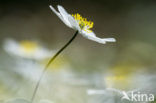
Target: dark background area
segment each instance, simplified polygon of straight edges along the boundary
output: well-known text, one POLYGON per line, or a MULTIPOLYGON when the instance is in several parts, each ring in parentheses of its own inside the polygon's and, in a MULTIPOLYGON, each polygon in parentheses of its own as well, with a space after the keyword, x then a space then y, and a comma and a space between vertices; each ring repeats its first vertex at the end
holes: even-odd
MULTIPOLYGON (((123 55, 122 50, 123 52, 131 45, 137 45, 138 42, 144 43, 155 47, 156 42, 155 39, 156 16, 155 12, 156 8, 156 2, 151 0, 95 0, 53 0, 49 1, 43 0, 13 0, 15 1, 7 0, 0 0, 0 39, 2 43, 5 38, 16 38, 17 40, 28 39, 34 39, 41 40, 51 48, 53 49, 57 46, 61 46, 70 38, 74 31, 65 26, 49 8, 49 4, 55 6, 59 4, 63 6, 70 14, 79 13, 83 16, 94 22, 94 26, 93 31, 100 37, 113 37, 117 39, 117 43, 110 43, 103 46, 99 44, 83 38, 79 36, 77 41, 75 41, 75 44, 80 45, 85 44, 80 48, 85 48, 84 51, 89 50, 90 54, 96 54, 93 50, 105 49, 109 48, 116 49, 111 52, 117 53, 113 55, 116 56, 120 54, 123 55), (50 43, 55 45, 48 45, 50 43)), ((102 54, 108 58, 107 55, 106 50, 99 51, 103 52, 102 54)), ((77 48, 73 47, 77 52, 81 52, 77 48)), ((140 52, 146 50, 143 46, 143 50, 139 50, 140 52)), ((149 57, 150 61, 152 59, 149 57)))

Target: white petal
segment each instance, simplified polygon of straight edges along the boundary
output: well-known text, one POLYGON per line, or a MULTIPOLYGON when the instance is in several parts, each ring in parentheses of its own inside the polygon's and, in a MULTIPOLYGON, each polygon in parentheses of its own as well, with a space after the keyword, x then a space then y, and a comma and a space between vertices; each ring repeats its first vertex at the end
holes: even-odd
POLYGON ((52 5, 49 6, 52 11, 61 19, 62 19, 62 17, 59 12, 56 11, 52 5))
POLYGON ((41 60, 52 56, 55 52, 54 51, 50 51, 45 48, 41 47, 38 47, 35 53, 34 55, 33 53, 33 57, 38 60, 41 60))
POLYGON ((103 38, 103 40, 105 40, 107 42, 116 42, 116 39, 114 38, 103 38))
POLYGON ((21 54, 20 48, 18 43, 14 40, 10 39, 6 39, 4 42, 3 49, 4 47, 4 50, 10 54, 17 55, 21 54))
POLYGON ((114 42, 117 41, 113 38, 102 38, 96 37, 96 34, 95 36, 94 32, 89 33, 83 30, 80 32, 85 38, 98 42, 99 43, 105 44, 107 42, 114 42))
POLYGON ((63 17, 60 13, 56 11, 52 5, 49 6, 52 11, 62 20, 64 24, 65 24, 69 27, 71 28, 71 26, 68 20, 63 17))
POLYGON ((20 57, 30 59, 34 59, 39 60, 44 59, 50 57, 53 53, 54 55, 54 51, 50 51, 47 49, 43 47, 39 46, 36 48, 31 52, 26 52, 24 48, 20 45, 20 43, 12 39, 6 39, 4 42, 4 43, 3 47, 5 51, 11 55, 20 57))
POLYGON ((32 103, 29 101, 21 98, 17 98, 15 99, 9 100, 4 103, 32 103))
POLYGON ((40 102, 38 103, 54 103, 52 101, 48 100, 40 100, 40 102))
POLYGON ((62 17, 63 17, 64 21, 66 21, 67 24, 66 25, 70 27, 72 27, 69 21, 69 19, 68 19, 70 14, 67 13, 67 12, 62 6, 58 5, 58 9, 62 17))
POLYGON ((80 31, 81 31, 81 30, 77 21, 70 15, 69 14, 68 19, 73 29, 80 31))
POLYGON ((58 5, 58 10, 59 10, 59 12, 56 11, 53 6, 50 5, 49 7, 50 7, 52 11, 67 25, 67 26, 76 30, 80 31, 81 29, 80 29, 79 25, 76 20, 71 15, 67 13, 67 11, 62 6, 58 5), (60 12, 60 13, 59 13, 60 12))

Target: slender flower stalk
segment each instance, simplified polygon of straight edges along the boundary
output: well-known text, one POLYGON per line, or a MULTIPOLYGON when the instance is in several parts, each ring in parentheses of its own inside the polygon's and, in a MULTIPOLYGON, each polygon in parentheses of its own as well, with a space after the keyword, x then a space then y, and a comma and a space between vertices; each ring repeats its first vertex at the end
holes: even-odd
POLYGON ((52 11, 61 19, 64 24, 68 26, 68 27, 73 29, 77 31, 76 32, 72 38, 66 43, 68 44, 66 44, 51 58, 43 70, 43 71, 35 87, 31 100, 32 103, 35 97, 40 84, 41 80, 42 79, 44 74, 49 66, 62 51, 74 40, 78 33, 79 33, 86 38, 99 43, 105 44, 107 42, 113 42, 117 41, 113 38, 101 38, 97 37, 93 31, 90 29, 92 28, 94 23, 90 21, 87 21, 87 19, 82 17, 81 15, 77 13, 77 14, 70 15, 62 6, 58 5, 57 8, 58 6, 58 11, 55 10, 53 6, 49 5, 51 6, 49 6, 52 11))
POLYGON ((44 74, 48 68, 49 66, 56 58, 68 45, 69 47, 69 43, 70 45, 71 43, 76 37, 78 33, 78 31, 76 31, 72 38, 57 52, 49 61, 43 70, 41 75, 36 85, 31 99, 31 103, 33 103, 34 100, 39 87, 41 81, 44 75, 44 74))

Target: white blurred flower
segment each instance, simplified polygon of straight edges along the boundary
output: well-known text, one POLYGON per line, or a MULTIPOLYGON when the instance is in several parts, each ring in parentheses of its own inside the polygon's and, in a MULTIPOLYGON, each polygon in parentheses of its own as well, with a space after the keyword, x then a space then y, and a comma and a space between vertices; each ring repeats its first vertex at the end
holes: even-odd
POLYGON ((21 98, 15 98, 13 99, 7 100, 3 103, 31 103, 31 102, 25 99, 21 98))
POLYGON ((105 103, 103 102, 110 103, 122 103, 121 99, 122 95, 121 91, 113 88, 109 88, 107 89, 102 89, 104 90, 100 89, 89 89, 87 92, 88 96, 90 96, 89 101, 89 103, 96 103, 94 102, 99 103, 105 103))
MULTIPOLYGON (((37 81, 39 78, 42 71, 42 67, 43 69, 42 65, 39 64, 32 61, 22 60, 18 60, 16 65, 15 66, 14 71, 19 74, 23 77, 29 80, 33 81, 37 81)), ((43 82, 45 80, 44 78, 43 82)))
POLYGON ((99 89, 91 89, 87 90, 87 94, 90 95, 103 94, 107 94, 108 92, 112 92, 122 94, 122 91, 114 88, 107 88, 103 90, 99 89))
MULTIPOLYGON (((14 99, 7 100, 3 103, 33 103, 31 101, 21 98, 12 98, 14 99)), ((42 100, 41 100, 37 103, 53 103, 53 102, 49 100, 44 99, 42 100)))
POLYGON ((109 75, 105 76, 104 80, 105 82, 106 87, 110 88, 114 88, 121 89, 121 90, 128 89, 128 90, 132 88, 133 88, 132 83, 131 75, 126 74, 128 75, 124 74, 116 75, 111 74, 113 75, 109 75), (123 84, 124 82, 124 86, 123 84))
POLYGON ((53 102, 49 100, 43 99, 42 101, 41 99, 39 103, 53 103, 53 102))
POLYGON ((51 10, 64 22, 67 26, 75 30, 78 30, 80 34, 86 38, 97 42, 100 43, 105 44, 107 42, 113 42, 117 41, 113 38, 102 38, 96 37, 96 36, 92 30, 90 29, 92 28, 94 23, 90 21, 87 21, 87 19, 82 17, 81 15, 77 13, 78 14, 71 15, 67 13, 67 12, 62 6, 58 5, 58 10, 59 12, 56 11, 53 6, 50 5, 51 10))
POLYGON ((32 41, 24 40, 20 42, 14 41, 16 40, 8 39, 6 40, 5 40, 4 44, 3 48, 4 46, 4 50, 10 54, 24 58, 31 59, 39 60, 47 58, 51 56, 52 55, 52 51, 50 51, 36 43, 37 42, 32 41))
MULTIPOLYGON (((128 91, 123 91, 119 89, 111 88, 107 88, 105 89, 91 89, 87 90, 87 93, 90 97, 91 95, 90 103, 96 103, 94 102, 99 103, 103 103, 105 101, 107 103, 126 103, 124 102, 128 103, 127 102, 129 103, 129 102, 132 103, 137 103, 134 101, 130 101, 128 102, 127 99, 131 98, 131 93, 134 92, 136 93, 141 90, 137 89, 128 91)), ((138 103, 140 103, 139 101, 138 103)))

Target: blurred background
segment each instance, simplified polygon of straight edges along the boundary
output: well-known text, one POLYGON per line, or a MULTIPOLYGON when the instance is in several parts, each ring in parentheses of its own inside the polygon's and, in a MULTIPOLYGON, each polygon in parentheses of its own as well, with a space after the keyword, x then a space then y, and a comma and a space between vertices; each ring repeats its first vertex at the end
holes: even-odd
POLYGON ((116 38, 117 42, 113 43, 101 44, 89 40, 79 35, 72 43, 56 60, 49 68, 42 81, 35 99, 36 103, 40 102, 45 103, 50 103, 96 103, 121 103, 120 96, 115 93, 112 94, 112 90, 108 90, 108 93, 97 94, 96 90, 101 90, 105 91, 109 88, 121 91, 126 91, 137 90, 141 92, 156 94, 156 79, 155 75, 156 71, 156 29, 155 31, 156 23, 156 2, 153 0, 32 0, 0 0, 0 102, 5 102, 11 99, 18 98, 22 98, 30 100, 37 81, 43 68, 46 64, 51 56, 53 55, 71 38, 75 31, 69 28, 50 10, 49 5, 53 5, 57 10, 57 4, 61 5, 71 14, 79 13, 84 17, 94 22, 93 30, 99 38, 111 37, 116 38), (95 93, 89 95, 88 91, 94 89, 95 93), (35 47, 35 52, 33 51, 35 47))

